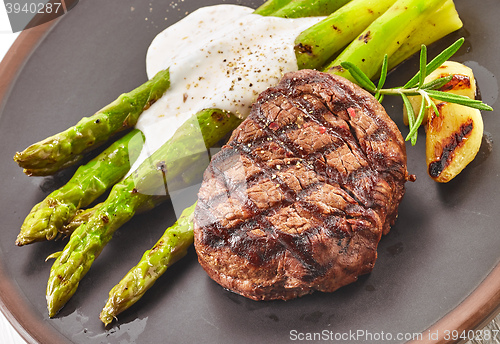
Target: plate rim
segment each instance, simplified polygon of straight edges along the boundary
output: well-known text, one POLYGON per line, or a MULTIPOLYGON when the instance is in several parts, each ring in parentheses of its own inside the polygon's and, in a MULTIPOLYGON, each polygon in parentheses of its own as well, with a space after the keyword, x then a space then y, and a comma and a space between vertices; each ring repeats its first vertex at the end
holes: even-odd
MULTIPOLYGON (((0 264, 0 310, 8 321, 25 341, 30 344, 49 343, 59 344, 68 342, 63 339, 63 335, 47 325, 32 313, 29 305, 22 301, 22 297, 4 270, 3 264, 0 264)), ((61 17, 28 29, 21 32, 7 52, 0 64, 0 107, 0 113, 2 113, 5 103, 9 96, 10 92, 25 64, 50 31, 54 28, 59 21, 61 17)))
MULTIPOLYGON (((434 344, 453 343, 459 341, 446 340, 444 336, 445 330, 463 332, 471 329, 476 330, 481 328, 494 318, 500 311, 500 261, 492 269, 472 292, 454 308, 428 328, 422 331, 422 339, 409 342, 410 344, 417 343, 434 344), (429 338, 426 333, 439 333, 438 338, 429 338)), ((54 344, 67 343, 67 338, 32 313, 30 307, 25 303, 12 282, 7 277, 2 264, 0 264, 0 309, 10 323, 23 339, 31 344, 48 343, 54 344)), ((57 24, 61 17, 21 32, 3 59, 0 64, 0 113, 1 113, 10 92, 25 64, 46 36, 57 24)))

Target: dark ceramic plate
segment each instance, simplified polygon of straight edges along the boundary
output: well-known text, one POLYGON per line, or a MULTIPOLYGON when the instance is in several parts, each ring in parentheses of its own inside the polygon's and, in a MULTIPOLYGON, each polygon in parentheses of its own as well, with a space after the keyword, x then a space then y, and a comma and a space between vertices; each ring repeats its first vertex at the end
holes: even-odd
MULTIPOLYGON (((288 302, 254 302, 226 291, 210 280, 198 264, 193 251, 169 270, 139 303, 121 315, 118 322, 106 330, 97 318, 110 289, 157 239, 166 227, 174 222, 174 213, 168 205, 134 219, 119 231, 81 283, 78 291, 56 318, 48 319, 44 293, 51 263, 44 263, 45 257, 63 247, 64 242, 42 243, 20 248, 13 244, 23 219, 33 205, 70 177, 71 171, 47 178, 27 178, 12 160, 13 154, 31 143, 70 126, 83 116, 95 112, 122 92, 133 88, 146 80, 144 59, 148 45, 156 34, 199 6, 218 3, 218 0, 146 1, 129 0, 113 1, 85 0, 58 21, 24 32, 13 47, 0 68, 1 223, 0 240, 0 293, 2 309, 28 342, 53 343, 135 343, 202 342, 224 343, 287 342, 307 333, 321 333, 324 339, 344 339, 337 342, 403 342, 413 333, 423 333, 423 340, 456 329, 473 328, 492 316, 500 303, 499 232, 500 151, 495 145, 500 139, 500 120, 498 111, 483 114, 486 133, 479 157, 459 176, 446 186, 435 183, 426 176, 424 157, 424 139, 421 133, 417 147, 408 147, 409 170, 418 176, 416 183, 409 183, 397 223, 380 244, 378 261, 372 273, 362 277, 357 282, 331 294, 318 293, 288 302)), ((497 27, 500 9, 496 0, 480 1, 455 0, 466 27, 430 48, 432 56, 462 35, 467 41, 455 58, 474 67, 485 102, 495 107, 498 91, 496 77, 500 75, 500 44, 497 27)), ((389 76, 389 83, 394 86, 407 80, 416 70, 416 60, 410 60, 389 76)), ((387 98, 386 108, 405 134, 401 121, 401 103, 387 98)), ((241 1, 253 7, 260 5, 257 1, 241 1)))

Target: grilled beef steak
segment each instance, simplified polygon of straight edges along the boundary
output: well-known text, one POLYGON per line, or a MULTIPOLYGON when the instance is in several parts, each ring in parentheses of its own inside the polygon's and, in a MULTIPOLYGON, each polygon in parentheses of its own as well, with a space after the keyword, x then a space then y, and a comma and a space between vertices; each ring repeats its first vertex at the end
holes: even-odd
POLYGON ((386 234, 396 219, 398 206, 404 194, 404 185, 408 178, 404 141, 398 129, 382 107, 370 94, 343 78, 310 70, 287 73, 278 85, 267 90, 260 95, 249 116, 233 133, 229 141, 213 159, 205 173, 195 213, 195 246, 199 261, 210 277, 224 287, 254 300, 291 299, 317 290, 330 292, 356 280, 358 276, 372 271, 377 255, 376 249, 382 233, 386 234))

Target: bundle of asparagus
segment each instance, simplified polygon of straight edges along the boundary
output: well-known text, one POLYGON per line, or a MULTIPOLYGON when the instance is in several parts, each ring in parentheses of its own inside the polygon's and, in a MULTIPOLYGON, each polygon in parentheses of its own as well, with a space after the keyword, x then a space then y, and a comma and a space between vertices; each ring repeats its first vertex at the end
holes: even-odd
MULTIPOLYGON (((233 114, 217 109, 207 109, 196 114, 179 128, 172 138, 149 159, 128 177, 118 182, 127 173, 126 169, 116 170, 117 165, 129 166, 131 151, 130 140, 141 134, 134 131, 122 138, 87 164, 79 168, 68 184, 52 193, 32 210, 23 224, 16 243, 21 246, 35 241, 50 240, 73 231, 66 248, 50 257, 56 258, 51 271, 47 288, 47 301, 50 317, 54 316, 75 292, 80 281, 117 229, 139 211, 148 209, 158 204, 165 198, 138 192, 138 182, 150 188, 164 188, 165 195, 199 177, 206 165, 195 163, 202 158, 197 154, 193 154, 168 168, 164 168, 165 163, 176 157, 180 151, 188 151, 193 139, 203 138, 205 147, 211 147, 241 122, 233 114), (79 214, 79 209, 87 206, 112 185, 110 195, 103 203, 79 214), (167 186, 163 183, 167 175, 172 182, 167 186), (193 127, 200 128, 201 133, 191 131, 193 127)), ((299 68, 313 68, 350 77, 340 63, 353 62, 372 79, 381 68, 384 54, 389 56, 390 66, 395 66, 418 50, 422 43, 428 44, 461 27, 461 23, 452 0, 326 0, 312 1, 270 0, 255 11, 256 14, 285 17, 328 15, 325 19, 302 33, 295 41, 295 50, 299 68)), ((15 158, 28 175, 43 175, 54 172, 79 160, 81 155, 100 144, 125 127, 133 127, 140 113, 165 92, 169 86, 169 75, 167 69, 136 90, 121 97, 95 115, 85 119, 66 131, 31 146, 21 153, 17 153, 15 158)), ((110 293, 108 301, 101 314, 101 320, 107 325, 121 312, 137 301, 167 268, 184 254, 193 241, 192 220, 194 205, 185 210, 175 224, 169 228, 158 242, 110 293)), ((142 140, 135 140, 138 148, 142 146, 142 140)))

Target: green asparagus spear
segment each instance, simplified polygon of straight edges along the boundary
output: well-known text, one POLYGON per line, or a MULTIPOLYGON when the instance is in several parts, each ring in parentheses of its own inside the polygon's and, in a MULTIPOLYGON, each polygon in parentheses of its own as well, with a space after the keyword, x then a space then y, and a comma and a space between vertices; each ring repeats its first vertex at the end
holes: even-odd
POLYGON ((335 54, 346 46, 364 30, 377 18, 385 12, 397 0, 381 0, 377 1, 369 0, 353 0, 348 3, 317 24, 302 32, 295 40, 295 51, 299 68, 303 68, 316 69, 322 67, 335 54))
POLYGON ((38 241, 54 239, 60 235, 59 231, 68 221, 72 219, 78 209, 86 207, 113 185, 125 176, 131 165, 130 157, 138 156, 143 145, 144 137, 140 130, 135 129, 118 140, 87 164, 80 166, 66 185, 54 191, 41 202, 34 206, 22 225, 21 230, 16 241, 16 245, 21 246, 38 241))
POLYGON ((170 266, 185 255, 189 247, 193 242, 193 214, 196 203, 185 209, 175 224, 167 229, 159 240, 150 250, 146 251, 137 265, 131 269, 117 285, 110 291, 108 300, 100 315, 101 321, 106 325, 112 322, 117 315, 137 302, 144 294, 168 268, 170 266))
POLYGON ((348 61, 358 66, 369 78, 373 78, 377 74, 381 67, 384 55, 386 54, 390 57, 401 45, 405 40, 415 32, 423 29, 422 25, 429 16, 443 5, 446 0, 398 0, 382 15, 366 28, 361 35, 350 44, 324 71, 340 75, 354 81, 350 73, 341 67, 340 63, 348 61))
MULTIPOLYGON (((209 160, 203 160, 199 150, 193 151, 193 146, 199 148, 195 141, 203 141, 206 147, 212 146, 240 123, 240 119, 230 113, 218 110, 208 109, 194 115, 177 130, 172 138, 167 142, 147 160, 132 174, 113 187, 109 196, 90 218, 87 222, 76 229, 63 251, 55 254, 49 258, 57 258, 51 269, 46 294, 49 316, 53 317, 74 293, 78 286, 80 280, 87 272, 95 259, 109 241, 116 229, 128 221, 142 205, 161 194, 167 195, 165 180, 173 181, 172 185, 185 183, 190 184, 183 173, 187 170, 196 169, 202 174, 209 160), (187 156, 186 152, 194 153, 187 156)), ((190 170, 188 175, 194 174, 190 170)), ((168 189, 172 188, 169 182, 168 189)))
POLYGON ((83 118, 73 127, 30 146, 23 151, 15 154, 14 159, 24 170, 26 174, 33 176, 40 176, 52 174, 79 161, 85 153, 97 147, 115 134, 125 129, 135 126, 140 114, 163 95, 170 85, 168 69, 159 72, 155 77, 128 93, 120 95, 116 100, 90 117, 83 118))
POLYGON ((270 16, 284 6, 290 3, 293 0, 270 0, 268 1, 267 1, 259 7, 254 11, 254 14, 258 14, 264 16, 270 16))
POLYGON ((55 253, 47 258, 57 258, 51 270, 46 293, 49 316, 54 316, 57 312, 75 292, 81 278, 85 275, 94 259, 99 255, 103 246, 109 241, 114 230, 125 223, 133 216, 138 205, 149 196, 135 192, 135 185, 128 179, 128 183, 119 183, 114 186, 108 199, 114 200, 110 202, 105 202, 87 222, 78 228, 72 235, 68 243, 62 252, 55 253))
POLYGON ((420 50, 421 45, 423 44, 427 46, 447 35, 461 28, 463 24, 456 10, 453 0, 447 0, 440 8, 428 17, 422 25, 422 29, 415 31, 408 39, 404 41, 395 53, 389 58, 389 69, 393 68, 420 50))
POLYGON ((290 18, 294 18, 314 16, 321 16, 328 15, 335 11, 350 1, 351 0, 318 0, 314 1, 308 0, 294 0, 296 1, 291 1, 286 5, 271 14, 272 16, 290 18))
MULTIPOLYGON (((77 228, 86 223, 90 220, 90 219, 102 205, 104 203, 100 203, 91 208, 83 209, 79 209, 76 213, 74 217, 66 224, 59 229, 59 231, 63 236, 67 237, 71 235, 77 228)), ((168 197, 159 195, 145 200, 136 210, 136 215, 151 210, 168 199, 168 197)), ((195 180, 194 177, 190 180, 195 180)))

